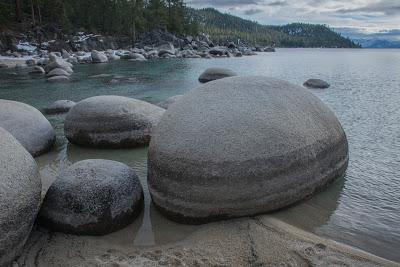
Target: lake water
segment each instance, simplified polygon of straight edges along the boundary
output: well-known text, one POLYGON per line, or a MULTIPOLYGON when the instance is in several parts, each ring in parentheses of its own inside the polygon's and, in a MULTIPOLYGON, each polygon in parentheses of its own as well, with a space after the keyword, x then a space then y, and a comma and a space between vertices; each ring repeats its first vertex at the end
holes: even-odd
MULTIPOLYGON (((73 82, 65 84, 50 84, 40 78, 33 78, 22 71, 0 70, 0 98, 15 100, 31 104, 40 110, 59 98, 77 101, 95 95, 112 94, 132 97, 155 103, 177 94, 181 94, 199 85, 197 78, 205 68, 215 66, 230 68, 242 75, 262 75, 284 79, 300 85, 308 78, 315 77, 329 81, 332 86, 326 90, 311 90, 337 113, 347 134, 350 148, 350 162, 346 176, 333 184, 329 189, 298 205, 274 214, 280 219, 317 234, 351 245, 392 260, 400 261, 400 77, 400 50, 297 49, 278 49, 276 53, 267 53, 252 57, 217 59, 173 59, 148 62, 116 62, 109 64, 74 66, 73 82), (88 78, 93 75, 108 73, 132 78, 120 83, 109 83, 110 78, 88 78)), ((120 150, 92 150, 69 145, 63 135, 63 116, 47 116, 56 129, 58 139, 55 148, 49 153, 37 158, 46 189, 59 171, 74 162, 89 158, 105 158, 124 162, 136 169, 146 190, 146 149, 120 150)), ((141 246, 178 240, 195 230, 196 226, 179 225, 165 219, 155 211, 147 193, 144 213, 132 226, 132 239, 135 245, 141 246)))

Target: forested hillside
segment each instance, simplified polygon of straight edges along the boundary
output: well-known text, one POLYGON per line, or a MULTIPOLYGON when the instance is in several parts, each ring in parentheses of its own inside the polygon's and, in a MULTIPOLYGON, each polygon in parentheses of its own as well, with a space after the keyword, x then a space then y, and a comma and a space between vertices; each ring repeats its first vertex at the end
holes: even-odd
POLYGON ((4 28, 21 25, 28 25, 32 28, 45 28, 54 27, 60 29, 65 33, 73 31, 82 30, 89 32, 106 34, 111 35, 129 35, 135 38, 141 33, 148 31, 154 28, 165 28, 172 32, 179 33, 196 33, 197 29, 191 24, 189 19, 186 15, 186 8, 183 0, 99 0, 33 0, 29 1, 17 0, 0 0, 0 27, 4 28))
POLYGON ((343 37, 324 25, 319 25, 296 23, 280 26, 272 26, 262 25, 256 22, 247 20, 228 14, 223 14, 216 10, 211 8, 197 10, 195 9, 189 9, 190 16, 199 24, 200 30, 210 34, 213 39, 217 40, 224 40, 228 39, 235 42, 239 40, 261 45, 271 45, 281 47, 360 47, 348 39, 343 37))
POLYGON ((227 14, 221 13, 215 9, 209 8, 199 10, 186 7, 184 0, 49 0, 0 0, 0 30, 5 29, 26 34, 30 31, 30 36, 38 40, 43 40, 42 36, 49 38, 61 38, 62 34, 73 33, 80 31, 115 36, 120 35, 129 36, 133 42, 142 34, 156 28, 162 28, 176 34, 187 34, 196 35, 201 32, 209 34, 215 43, 226 43, 226 41, 232 41, 236 43, 240 40, 242 44, 284 47, 358 47, 355 43, 343 37, 326 26, 322 25, 302 24, 296 23, 283 26, 268 26, 227 14))

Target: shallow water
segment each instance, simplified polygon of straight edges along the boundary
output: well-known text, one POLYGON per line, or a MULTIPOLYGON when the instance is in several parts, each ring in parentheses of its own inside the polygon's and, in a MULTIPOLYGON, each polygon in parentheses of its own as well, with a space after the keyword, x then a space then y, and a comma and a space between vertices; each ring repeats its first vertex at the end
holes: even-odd
MULTIPOLYGON (((73 82, 66 84, 49 84, 42 79, 29 76, 24 71, 0 70, 0 98, 22 101, 40 109, 59 99, 80 100, 93 95, 110 94, 128 96, 156 103, 170 96, 183 93, 199 85, 196 78, 205 68, 213 66, 228 67, 241 74, 272 76, 300 84, 310 77, 318 77, 328 81, 333 85, 329 89, 312 91, 334 110, 342 123, 349 139, 350 151, 350 163, 345 177, 337 181, 327 190, 300 204, 274 214, 280 219, 323 236, 349 244, 389 259, 400 261, 400 160, 400 50, 295 49, 280 49, 275 53, 267 53, 252 57, 217 59, 174 59, 149 62, 115 62, 111 64, 89 65, 79 65, 74 68, 73 82), (109 83, 112 77, 98 78, 88 78, 93 75, 106 73, 133 78, 119 83, 109 83)), ((47 116, 56 129, 58 139, 55 148, 49 153, 37 158, 45 189, 51 184, 59 170, 79 160, 91 158, 103 158, 121 161, 133 167, 137 172, 146 191, 146 149, 120 150, 94 150, 68 145, 63 135, 63 115, 47 116)), ((179 240, 196 230, 196 226, 179 225, 165 219, 154 210, 147 193, 144 213, 130 228, 133 236, 128 240, 138 246, 158 244, 179 240)))

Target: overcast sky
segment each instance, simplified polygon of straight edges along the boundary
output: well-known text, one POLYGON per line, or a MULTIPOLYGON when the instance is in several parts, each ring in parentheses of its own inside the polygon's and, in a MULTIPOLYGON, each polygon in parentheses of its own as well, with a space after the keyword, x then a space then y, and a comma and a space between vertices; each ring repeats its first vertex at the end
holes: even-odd
POLYGON ((365 32, 376 32, 396 29, 400 29, 400 0, 187 0, 188 5, 194 7, 213 7, 221 11, 230 13, 248 19, 255 20, 263 24, 284 24, 292 22, 303 22, 327 24, 333 27, 348 28, 353 28, 365 32))

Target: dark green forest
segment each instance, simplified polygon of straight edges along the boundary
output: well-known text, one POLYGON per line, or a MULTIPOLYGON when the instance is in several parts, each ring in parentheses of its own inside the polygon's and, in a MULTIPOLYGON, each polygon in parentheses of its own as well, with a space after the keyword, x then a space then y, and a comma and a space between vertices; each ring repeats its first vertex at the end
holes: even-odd
POLYGON ((200 30, 209 34, 213 39, 218 41, 229 40, 234 41, 241 40, 252 44, 267 45, 281 47, 332 47, 355 48, 360 46, 335 32, 325 25, 321 25, 298 23, 294 23, 282 26, 276 26, 262 25, 253 21, 243 19, 239 17, 228 14, 224 14, 212 8, 199 9, 201 10, 192 9, 188 9, 189 14, 199 25, 200 30))
POLYGON ((45 27, 50 25, 61 29, 66 33, 81 30, 94 33, 100 33, 110 35, 128 35, 135 38, 138 34, 148 31, 154 28, 164 28, 171 32, 178 33, 196 33, 197 29, 195 23, 191 23, 190 18, 187 17, 186 7, 183 0, 84 0, 1 0, 0 5, 0 27, 5 28, 19 24, 24 25, 29 24, 30 27, 45 27))
POLYGON ((156 28, 161 28, 177 34, 187 34, 196 35, 200 33, 209 34, 216 43, 223 43, 229 41, 246 43, 253 45, 265 45, 283 47, 359 47, 357 44, 335 32, 325 25, 302 24, 297 23, 280 26, 269 26, 228 14, 224 14, 212 8, 200 9, 187 8, 183 0, 50 0, 0 0, 0 30, 12 29, 18 31, 48 31, 54 29, 63 33, 71 33, 79 31, 109 35, 120 35, 129 36, 135 41, 141 34, 156 28))

